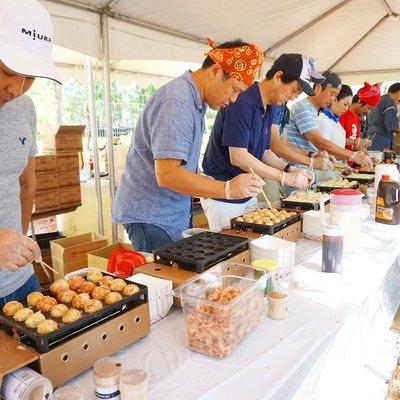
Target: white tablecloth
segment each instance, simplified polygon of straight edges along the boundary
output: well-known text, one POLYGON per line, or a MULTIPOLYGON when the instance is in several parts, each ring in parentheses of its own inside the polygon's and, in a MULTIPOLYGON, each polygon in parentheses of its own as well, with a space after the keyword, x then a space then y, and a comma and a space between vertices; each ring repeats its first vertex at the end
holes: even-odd
MULTIPOLYGON (((342 276, 318 273, 321 263, 321 243, 303 239, 296 243, 296 272, 294 276, 298 283, 292 282, 289 297, 287 318, 282 321, 265 320, 227 359, 216 360, 191 352, 186 347, 185 327, 182 311, 176 308, 163 320, 152 327, 150 335, 115 355, 125 365, 146 370, 150 380, 150 400, 189 400, 193 399, 210 400, 250 400, 269 399, 320 400, 381 399, 364 381, 368 374, 368 366, 379 345, 383 343, 394 315, 400 303, 400 226, 386 226, 370 220, 363 223, 363 232, 357 253, 344 256, 342 276)), ((92 388, 92 371, 87 371, 72 380, 67 384, 92 388)))

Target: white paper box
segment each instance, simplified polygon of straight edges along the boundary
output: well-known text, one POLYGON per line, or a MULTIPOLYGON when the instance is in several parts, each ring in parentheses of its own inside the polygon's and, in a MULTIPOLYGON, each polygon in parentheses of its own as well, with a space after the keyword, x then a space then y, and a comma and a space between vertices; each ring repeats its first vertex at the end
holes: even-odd
POLYGON ((278 269, 283 273, 290 273, 294 266, 295 258, 295 243, 281 239, 273 237, 268 234, 257 239, 252 240, 250 243, 250 257, 251 261, 258 259, 269 259, 277 261, 278 269))
POLYGON ((172 281, 161 279, 140 273, 132 276, 126 279, 134 283, 139 283, 148 286, 149 305, 151 325, 165 317, 168 313, 173 303, 172 286, 172 281))

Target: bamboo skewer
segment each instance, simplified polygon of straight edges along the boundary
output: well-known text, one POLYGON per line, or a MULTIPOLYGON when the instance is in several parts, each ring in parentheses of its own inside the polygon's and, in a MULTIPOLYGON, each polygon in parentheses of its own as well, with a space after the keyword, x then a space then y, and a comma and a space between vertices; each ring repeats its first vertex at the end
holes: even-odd
POLYGON ((40 263, 42 267, 46 268, 56 274, 59 275, 59 273, 51 267, 48 264, 41 260, 40 263))
MULTIPOLYGON (((268 208, 271 209, 272 207, 272 206, 263 189, 261 189, 261 193, 262 192, 264 198, 265 198, 268 208)), ((254 171, 251 167, 250 169, 251 173, 255 174, 254 173, 254 171)))

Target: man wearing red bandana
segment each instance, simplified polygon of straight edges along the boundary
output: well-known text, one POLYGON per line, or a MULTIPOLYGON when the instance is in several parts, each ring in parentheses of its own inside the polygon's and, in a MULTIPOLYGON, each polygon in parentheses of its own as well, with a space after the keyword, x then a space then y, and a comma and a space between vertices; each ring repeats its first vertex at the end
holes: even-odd
POLYGON ((263 54, 255 45, 236 40, 216 46, 210 41, 211 50, 206 53, 206 57, 201 68, 195 71, 189 71, 160 88, 151 98, 145 106, 139 118, 128 154, 125 167, 116 196, 113 217, 115 221, 124 225, 135 249, 150 252, 182 237, 182 231, 190 227, 191 196, 241 199, 256 196, 261 190, 263 182, 256 174, 241 174, 229 181, 220 181, 205 177, 197 173, 204 127, 204 118, 207 106, 213 109, 218 110, 235 101, 238 95, 253 83, 256 74, 263 60, 263 54))

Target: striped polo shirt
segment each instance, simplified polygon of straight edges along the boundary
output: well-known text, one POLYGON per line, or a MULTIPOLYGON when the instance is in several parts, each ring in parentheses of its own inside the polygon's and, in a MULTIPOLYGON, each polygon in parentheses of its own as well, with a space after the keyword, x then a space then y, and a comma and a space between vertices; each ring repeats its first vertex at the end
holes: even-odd
POLYGON ((307 138, 305 134, 313 130, 318 130, 318 110, 308 101, 308 97, 307 97, 293 104, 290 110, 290 115, 289 124, 286 126, 289 142, 300 149, 316 153, 317 149, 307 138))

